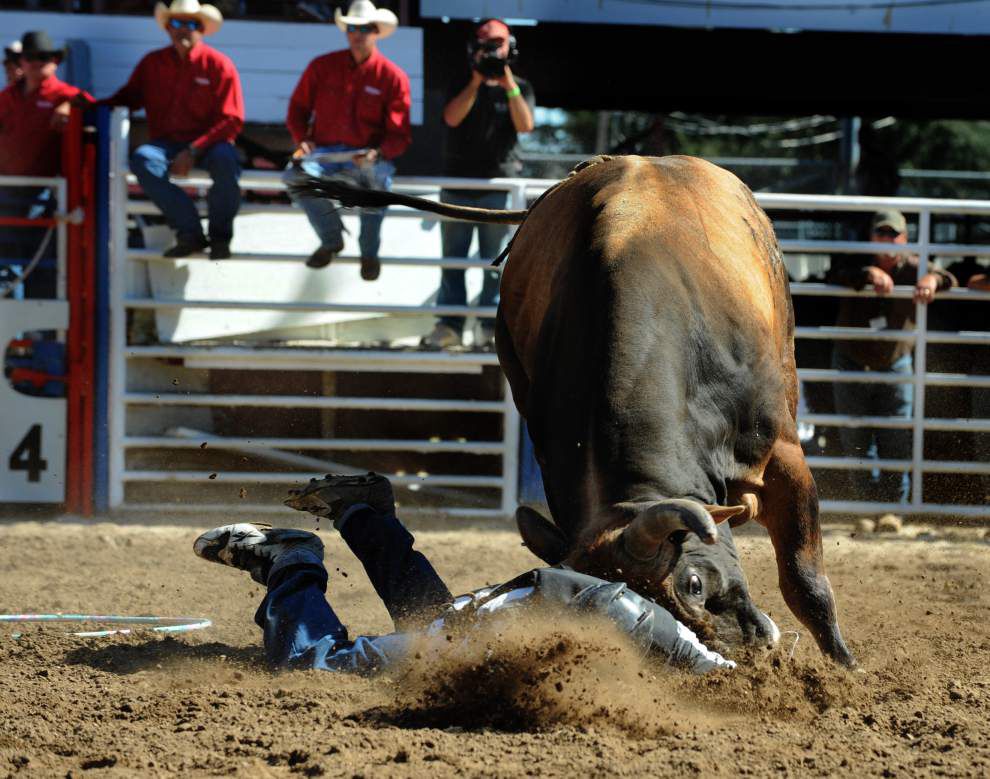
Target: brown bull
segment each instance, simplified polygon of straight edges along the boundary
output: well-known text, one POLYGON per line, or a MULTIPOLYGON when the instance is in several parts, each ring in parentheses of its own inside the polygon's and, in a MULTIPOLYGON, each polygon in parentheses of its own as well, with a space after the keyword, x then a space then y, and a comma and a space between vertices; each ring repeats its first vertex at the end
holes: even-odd
POLYGON ((347 187, 311 186, 353 205, 405 204, 461 218, 522 223, 510 247, 496 325, 496 345, 517 406, 529 424, 556 528, 526 509, 517 516, 525 542, 549 563, 564 562, 585 573, 625 580, 693 626, 731 641, 757 642, 776 637, 776 629, 751 603, 728 527, 715 524, 734 516, 733 525, 754 518, 768 530, 776 553, 780 587, 787 604, 827 655, 848 666, 856 663, 839 633, 832 590, 823 568, 817 494, 796 435, 797 378, 793 354, 793 314, 784 265, 770 223, 745 186, 731 174, 700 159, 622 157, 593 159, 543 196, 528 212, 494 212, 444 205, 388 193, 359 195, 347 187))

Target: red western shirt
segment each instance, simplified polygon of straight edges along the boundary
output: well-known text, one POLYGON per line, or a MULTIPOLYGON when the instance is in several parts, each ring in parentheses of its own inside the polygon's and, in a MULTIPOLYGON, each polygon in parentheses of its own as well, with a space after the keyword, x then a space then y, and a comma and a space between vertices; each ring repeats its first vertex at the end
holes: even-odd
POLYGON ((26 87, 23 79, 0 92, 0 175, 53 176, 59 173, 61 165, 60 130, 52 128, 51 122, 54 109, 60 104, 78 95, 82 90, 63 82, 54 76, 43 81, 35 91, 29 94, 25 92, 26 87))
POLYGON ((150 139, 190 143, 196 150, 203 150, 219 142, 233 142, 241 130, 244 120, 244 106, 239 76, 230 58, 201 42, 192 49, 187 60, 182 60, 173 47, 152 51, 140 61, 126 84, 103 103, 126 106, 133 110, 145 108, 150 139))
POLYGON ((356 64, 348 49, 319 56, 308 65, 291 97, 287 115, 287 125, 297 145, 306 139, 318 146, 341 144, 356 148, 377 147, 384 158, 391 159, 402 154, 411 143, 409 111, 411 102, 408 77, 401 69, 376 50, 364 63, 356 64))

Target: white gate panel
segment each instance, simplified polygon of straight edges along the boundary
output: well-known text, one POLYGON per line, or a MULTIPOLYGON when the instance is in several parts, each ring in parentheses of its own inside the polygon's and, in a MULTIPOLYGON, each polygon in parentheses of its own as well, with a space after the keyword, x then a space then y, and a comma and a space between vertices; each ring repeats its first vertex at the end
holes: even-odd
MULTIPOLYGON (((6 378, 0 381, 0 499, 9 503, 61 503, 65 497, 67 403, 65 398, 37 397, 25 395, 15 390, 6 378)), ((40 330, 65 330, 68 326, 68 302, 52 300, 0 300, 0 348, 6 349, 7 345, 25 331, 40 330)))

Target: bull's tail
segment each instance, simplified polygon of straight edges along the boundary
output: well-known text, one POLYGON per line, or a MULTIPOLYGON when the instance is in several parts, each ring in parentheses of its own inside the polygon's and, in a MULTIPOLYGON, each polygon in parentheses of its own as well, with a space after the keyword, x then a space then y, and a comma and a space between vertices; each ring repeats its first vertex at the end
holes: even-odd
POLYGON ((426 211, 464 221, 505 224, 522 224, 527 214, 528 210, 499 210, 460 206, 442 203, 419 197, 360 187, 346 180, 309 177, 301 182, 291 184, 289 188, 292 194, 299 196, 332 199, 347 207, 381 208, 391 205, 403 205, 417 210, 426 211))

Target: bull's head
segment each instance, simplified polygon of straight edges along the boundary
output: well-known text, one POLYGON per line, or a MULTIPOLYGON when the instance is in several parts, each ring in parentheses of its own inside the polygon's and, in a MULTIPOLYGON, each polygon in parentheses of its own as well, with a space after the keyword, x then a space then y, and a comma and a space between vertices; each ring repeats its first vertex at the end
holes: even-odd
POLYGON ((640 594, 656 601, 710 644, 715 640, 724 647, 745 645, 766 646, 776 643, 780 634, 775 624, 753 603, 728 524, 716 525, 747 510, 746 506, 707 506, 692 500, 670 499, 650 503, 620 504, 609 527, 592 537, 570 542, 558 528, 529 507, 520 507, 515 516, 525 545, 548 564, 563 563, 579 571, 611 580, 622 580, 640 594))

